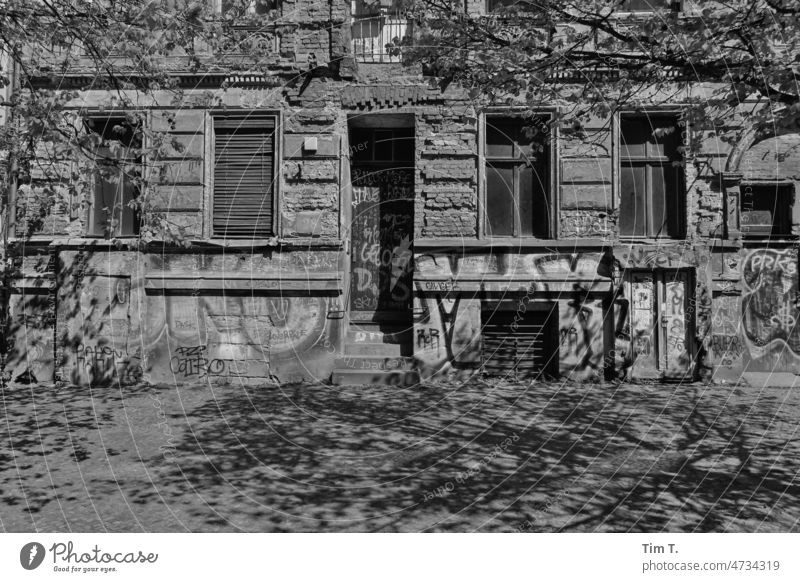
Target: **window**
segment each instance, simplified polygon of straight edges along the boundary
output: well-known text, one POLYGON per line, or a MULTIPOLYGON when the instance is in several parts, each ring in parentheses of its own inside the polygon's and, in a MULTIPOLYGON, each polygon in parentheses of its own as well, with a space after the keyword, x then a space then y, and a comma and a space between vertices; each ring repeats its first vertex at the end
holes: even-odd
POLYGON ((351 129, 350 136, 351 143, 350 150, 353 163, 376 162, 408 162, 408 168, 412 167, 414 156, 414 134, 412 128, 362 128, 356 127, 351 129))
POLYGON ((778 184, 742 184, 741 189, 741 231, 744 236, 754 238, 786 238, 791 236, 792 212, 794 201, 794 189, 792 185, 778 184))
POLYGON ((679 149, 682 133, 676 116, 656 115, 630 116, 626 114, 620 118, 620 206, 619 227, 621 236, 680 238, 685 234, 685 184, 683 168, 676 163, 681 159, 679 149))
POLYGON ((622 0, 620 4, 619 10, 623 12, 652 12, 660 9, 669 8, 674 11, 679 11, 681 6, 681 2, 673 0, 622 0))
POLYGON ((351 29, 353 55, 359 62, 386 63, 401 62, 401 55, 398 46, 412 36, 412 23, 397 8, 398 1, 394 0, 352 0, 351 5, 352 16, 351 29))
POLYGON ((134 202, 139 193, 138 182, 141 168, 137 150, 141 147, 140 135, 135 126, 131 125, 125 117, 99 117, 86 120, 86 125, 89 131, 99 138, 94 149, 96 164, 93 182, 93 189, 88 208, 87 234, 91 236, 113 237, 136 236, 139 232, 139 216, 134 202))
POLYGON ((214 121, 214 171, 212 236, 251 238, 268 237, 274 234, 273 221, 276 177, 275 168, 275 156, 277 119, 275 115, 252 115, 243 116, 215 116, 214 121))
POLYGON ((514 8, 518 10, 535 12, 545 10, 548 0, 487 0, 487 12, 494 12, 503 9, 509 9, 514 8))
POLYGON ((277 9, 278 5, 278 0, 213 0, 215 12, 224 14, 232 12, 237 15, 243 16, 246 15, 261 15, 268 14, 269 11, 277 9))
POLYGON ((552 213, 550 190, 550 160, 549 117, 538 116, 526 121, 518 117, 506 117, 486 116, 485 153, 486 183, 485 212, 485 229, 488 237, 528 237, 549 238, 552 213))

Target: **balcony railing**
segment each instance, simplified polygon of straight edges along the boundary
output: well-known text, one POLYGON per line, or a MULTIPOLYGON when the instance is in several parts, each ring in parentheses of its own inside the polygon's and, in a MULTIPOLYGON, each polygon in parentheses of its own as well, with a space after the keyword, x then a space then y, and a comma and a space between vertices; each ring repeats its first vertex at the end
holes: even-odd
POLYGON ((401 55, 397 47, 404 39, 411 37, 412 31, 411 21, 398 12, 394 12, 389 9, 382 7, 376 10, 364 11, 354 9, 352 20, 352 45, 354 58, 359 62, 374 63, 396 63, 401 61, 401 55))

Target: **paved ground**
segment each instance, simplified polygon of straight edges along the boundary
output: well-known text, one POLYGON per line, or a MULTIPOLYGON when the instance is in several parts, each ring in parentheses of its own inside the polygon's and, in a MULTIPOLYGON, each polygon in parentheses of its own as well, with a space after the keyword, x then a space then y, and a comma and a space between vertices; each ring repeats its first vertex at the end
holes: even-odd
POLYGON ((0 441, 0 531, 500 531, 800 531, 800 392, 791 389, 714 387, 695 385, 621 386, 488 384, 476 381, 468 385, 415 388, 293 386, 258 388, 227 387, 43 388, 3 388, 0 441))

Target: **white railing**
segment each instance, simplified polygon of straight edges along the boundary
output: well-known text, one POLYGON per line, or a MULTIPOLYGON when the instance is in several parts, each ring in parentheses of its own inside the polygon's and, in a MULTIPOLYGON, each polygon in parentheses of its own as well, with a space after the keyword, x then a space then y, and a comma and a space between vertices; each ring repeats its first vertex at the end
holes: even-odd
POLYGON ((401 55, 397 47, 405 38, 410 37, 412 32, 411 21, 400 14, 391 12, 385 8, 381 8, 378 13, 364 13, 360 14, 354 10, 352 20, 352 45, 354 58, 359 62, 374 63, 394 63, 401 62, 401 55))

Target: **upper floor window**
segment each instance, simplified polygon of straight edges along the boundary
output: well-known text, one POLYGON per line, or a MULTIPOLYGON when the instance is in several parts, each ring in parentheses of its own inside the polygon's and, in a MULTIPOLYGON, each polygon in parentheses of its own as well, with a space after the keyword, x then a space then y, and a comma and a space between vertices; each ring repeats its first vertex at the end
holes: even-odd
POLYGON ((242 16, 251 15, 261 15, 269 13, 269 11, 277 9, 280 0, 212 0, 215 12, 223 14, 232 13, 242 16))
POLYGON ((352 0, 351 5, 352 16, 351 31, 353 53, 355 58, 361 62, 384 63, 401 62, 401 55, 398 46, 412 36, 412 23, 397 7, 397 0, 352 0))
POLYGON ((621 115, 620 120, 620 149, 619 153, 620 167, 620 203, 619 228, 621 236, 682 238, 685 234, 685 181, 683 168, 679 163, 681 159, 680 150, 682 132, 676 115, 621 115))
POLYGON ((527 237, 550 238, 550 228, 552 213, 552 201, 550 179, 550 159, 551 153, 549 133, 546 129, 549 125, 549 116, 538 116, 526 121, 521 118, 489 115, 486 118, 485 147, 485 233, 491 237, 527 237))
POLYGON ((787 238, 792 236, 792 213, 795 201, 794 186, 787 184, 742 184, 740 188, 741 194, 741 231, 744 236, 750 238, 787 238))
POLYGON ((624 12, 652 12, 656 10, 667 8, 677 11, 680 10, 681 1, 669 0, 622 0, 620 3, 619 11, 624 12))
POLYGON ((540 11, 547 7, 548 0, 487 0, 487 12, 494 12, 503 9, 514 9, 531 12, 540 11))
POLYGON ((139 180, 141 169, 141 162, 138 152, 141 146, 141 138, 136 126, 132 125, 125 117, 94 117, 86 120, 86 126, 97 138, 92 152, 96 163, 93 178, 92 192, 89 198, 87 222, 87 234, 91 236, 118 237, 138 235, 140 223, 138 210, 135 201, 139 193, 139 180))
POLYGON ((250 115, 214 116, 214 150, 212 235, 218 237, 264 238, 274 235, 274 213, 276 190, 276 139, 277 117, 271 114, 250 115))

